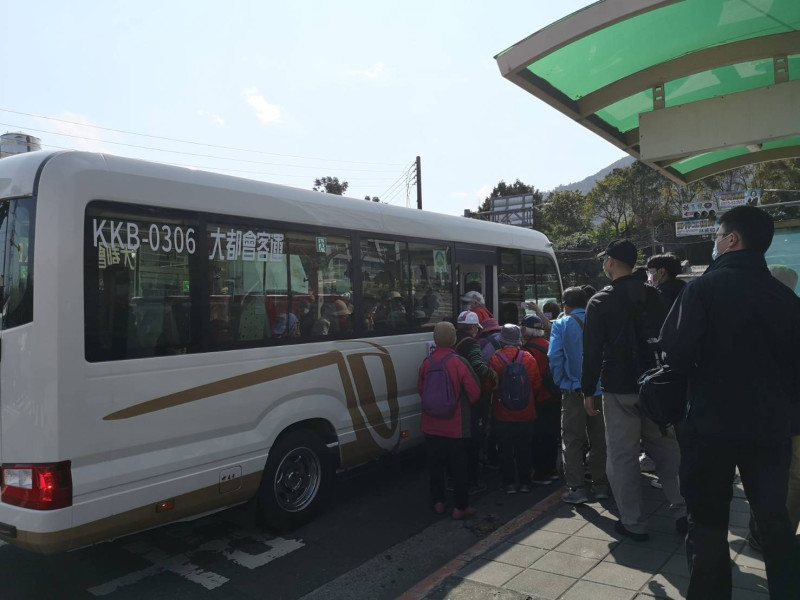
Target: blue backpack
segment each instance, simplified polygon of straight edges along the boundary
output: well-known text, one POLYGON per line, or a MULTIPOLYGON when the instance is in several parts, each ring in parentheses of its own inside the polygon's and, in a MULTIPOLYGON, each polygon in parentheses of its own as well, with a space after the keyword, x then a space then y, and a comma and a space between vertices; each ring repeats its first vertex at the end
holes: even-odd
POLYGON ((524 350, 518 350, 517 356, 511 363, 501 351, 496 354, 506 363, 502 373, 500 388, 500 398, 503 405, 510 411, 519 411, 524 409, 529 405, 531 393, 529 377, 527 370, 523 364, 524 350))
POLYGON ((431 417, 443 419, 450 418, 455 414, 458 403, 449 374, 446 368, 446 363, 452 358, 458 356, 453 353, 440 361, 434 360, 432 356, 426 357, 430 365, 424 377, 421 406, 424 414, 431 417))

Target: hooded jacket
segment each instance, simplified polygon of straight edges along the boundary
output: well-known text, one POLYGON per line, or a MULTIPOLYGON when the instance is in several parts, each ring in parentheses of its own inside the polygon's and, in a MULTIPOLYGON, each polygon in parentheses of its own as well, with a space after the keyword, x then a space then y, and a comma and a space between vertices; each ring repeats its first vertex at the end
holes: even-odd
POLYGON ((660 343, 667 356, 667 363, 678 372, 688 374, 688 406, 685 426, 689 430, 706 436, 743 440, 774 440, 789 436, 792 418, 800 398, 800 299, 769 273, 764 255, 747 249, 721 255, 701 277, 686 286, 668 316, 662 329, 660 343), (766 307, 770 310, 767 319, 755 319, 766 307))

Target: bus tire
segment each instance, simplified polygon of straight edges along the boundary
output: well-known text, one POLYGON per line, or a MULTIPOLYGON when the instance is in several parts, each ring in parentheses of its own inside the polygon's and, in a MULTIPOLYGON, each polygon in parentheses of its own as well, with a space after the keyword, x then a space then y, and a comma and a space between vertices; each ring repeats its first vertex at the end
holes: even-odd
POLYGON ((257 519, 260 524, 273 529, 285 531, 310 521, 316 514, 324 502, 332 483, 334 468, 330 453, 318 435, 308 430, 291 431, 280 437, 270 450, 257 497, 257 519))

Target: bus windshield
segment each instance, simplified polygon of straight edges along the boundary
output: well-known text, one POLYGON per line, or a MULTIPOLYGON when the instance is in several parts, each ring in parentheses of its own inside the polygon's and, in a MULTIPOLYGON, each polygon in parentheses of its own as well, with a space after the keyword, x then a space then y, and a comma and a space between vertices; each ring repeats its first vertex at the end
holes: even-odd
POLYGON ((2 309, 0 313, 0 327, 6 330, 32 321, 33 301, 33 252, 35 205, 35 199, 30 198, 8 200, 0 204, 0 298, 2 309))

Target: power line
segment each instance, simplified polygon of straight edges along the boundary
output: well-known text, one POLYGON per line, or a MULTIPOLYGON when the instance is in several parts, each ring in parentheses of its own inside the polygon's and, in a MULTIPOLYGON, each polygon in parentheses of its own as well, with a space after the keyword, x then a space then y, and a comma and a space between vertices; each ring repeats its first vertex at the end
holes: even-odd
MULTIPOLYGON (((282 163, 276 163, 210 155, 173 150, 159 148, 106 140, 76 135, 50 131, 4 123, 0 122, 4 126, 25 129, 36 132, 110 144, 154 151, 220 160, 234 161, 236 162, 254 164, 260 164, 272 166, 281 166, 318 171, 331 168, 328 166, 313 166, 293 165, 282 163)), ((368 169, 348 169, 353 172, 390 173, 397 171, 391 171, 368 169)))
POLYGON ((382 193, 379 197, 382 198, 386 195, 405 178, 408 177, 410 171, 414 165, 412 164, 405 170, 401 176, 382 193))
POLYGON ((330 162, 340 162, 358 164, 385 165, 388 166, 402 166, 404 163, 375 162, 363 161, 353 161, 341 159, 333 159, 318 157, 311 157, 278 153, 249 149, 224 146, 160 136, 110 128, 51 117, 7 109, 0 108, 0 112, 4 112, 60 122, 75 125, 119 133, 188 144, 236 151, 291 158, 296 158, 306 160, 318 160, 330 162))

